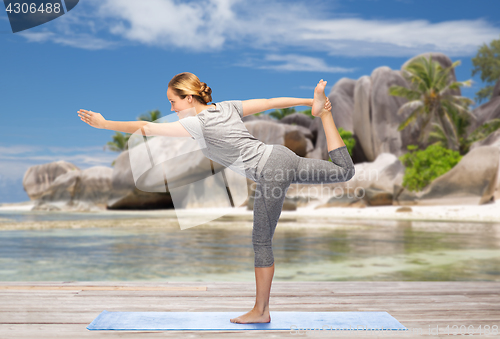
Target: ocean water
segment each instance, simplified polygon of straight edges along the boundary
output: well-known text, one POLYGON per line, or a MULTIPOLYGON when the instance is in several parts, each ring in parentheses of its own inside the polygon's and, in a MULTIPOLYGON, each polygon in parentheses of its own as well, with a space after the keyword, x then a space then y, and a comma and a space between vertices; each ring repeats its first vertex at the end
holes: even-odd
MULTIPOLYGON (((45 225, 66 220, 77 220, 86 227, 72 228, 55 228, 0 231, 0 281, 240 281, 254 281, 254 254, 252 244, 252 221, 247 219, 222 218, 198 227, 182 230, 174 223, 157 218, 154 223, 148 219, 136 226, 120 227, 120 221, 134 219, 133 214, 121 215, 59 213, 1 212, 0 223, 10 222, 43 221, 45 225), (114 227, 106 227, 108 222, 114 222, 114 227)), ((335 220, 307 218, 281 218, 273 238, 273 251, 275 259, 274 281, 500 281, 500 224, 420 221, 370 220, 335 220)))

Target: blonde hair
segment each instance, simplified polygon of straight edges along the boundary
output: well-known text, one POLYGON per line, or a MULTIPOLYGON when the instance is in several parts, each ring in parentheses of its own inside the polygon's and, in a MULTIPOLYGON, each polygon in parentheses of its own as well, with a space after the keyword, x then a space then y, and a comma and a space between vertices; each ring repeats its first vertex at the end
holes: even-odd
POLYGON ((201 103, 203 104, 207 104, 212 101, 211 95, 212 91, 210 87, 205 83, 200 81, 198 77, 191 73, 187 72, 183 72, 174 76, 170 82, 169 81, 168 87, 172 89, 176 95, 183 99, 188 95, 191 95, 201 103))

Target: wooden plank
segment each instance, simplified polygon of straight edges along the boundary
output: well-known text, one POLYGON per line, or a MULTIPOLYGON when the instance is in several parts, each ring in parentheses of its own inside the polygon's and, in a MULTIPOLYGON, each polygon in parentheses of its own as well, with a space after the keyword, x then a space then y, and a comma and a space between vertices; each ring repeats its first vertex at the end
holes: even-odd
MULTIPOLYGON (((178 337, 187 335, 192 338, 235 338, 244 337, 289 338, 292 334, 288 331, 89 331, 85 328, 102 310, 115 311, 186 311, 191 312, 214 311, 232 311, 245 313, 253 307, 255 300, 255 282, 249 282, 87 282, 0 282, 0 335, 9 338, 71 338, 104 336, 124 338, 146 336, 178 337), (196 287, 196 290, 168 289, 177 287, 196 287), (11 285, 22 289, 10 289, 11 285)), ((459 326, 500 325, 500 282, 274 282, 271 290, 270 311, 295 311, 299 309, 305 312, 322 311, 387 311, 405 326, 424 330, 423 336, 449 338, 449 334, 443 333, 443 327, 455 325, 459 326), (439 333, 424 333, 434 327, 439 327, 439 333)), ((394 333, 343 332, 306 332, 301 335, 314 336, 337 337, 394 336, 394 333)), ((421 336, 414 333, 396 334, 395 337, 416 338, 421 336)))
POLYGON ((289 330, 283 331, 262 331, 258 330, 244 331, 141 331, 90 331, 80 324, 50 324, 22 325, 18 324, 10 325, 0 325, 0 331, 6 338, 27 339, 64 339, 87 338, 99 338, 103 337, 110 338, 211 338, 216 339, 220 338, 224 339, 241 338, 290 338, 291 335, 289 330))
POLYGON ((26 285, 23 286, 19 285, 4 285, 0 286, 0 290, 68 290, 75 291, 73 290, 90 291, 116 291, 114 290, 123 291, 206 291, 208 287, 204 286, 195 286, 191 287, 187 286, 159 286, 155 287, 141 286, 95 286, 48 286, 26 285))
MULTIPOLYGON (((35 311, 18 311, 10 313, 6 312, 0 312, 0 324, 48 324, 52 323, 65 324, 72 324, 77 323, 84 324, 88 324, 104 310, 102 309, 91 310, 83 309, 77 311, 59 310, 51 312, 49 310, 35 311)), ((444 313, 441 315, 427 315, 423 313, 413 314, 401 314, 396 311, 388 312, 400 322, 410 321, 451 323, 472 324, 479 322, 487 323, 500 326, 500 318, 499 314, 479 314, 444 313)), ((142 307, 131 307, 127 308, 115 307, 106 307, 106 311, 146 312, 188 312, 185 308, 176 310, 142 307)), ((246 313, 250 308, 243 310, 236 308, 213 309, 208 307, 206 310, 189 310, 189 312, 197 313, 204 311, 209 312, 237 312, 246 313)), ((322 310, 314 309, 310 310, 304 309, 303 312, 336 312, 331 310, 322 310)), ((297 309, 292 310, 271 308, 271 312, 297 311, 297 309)), ((363 309, 347 310, 343 309, 338 311, 346 312, 351 311, 372 311, 363 309)), ((387 311, 382 308, 374 311, 387 311)))

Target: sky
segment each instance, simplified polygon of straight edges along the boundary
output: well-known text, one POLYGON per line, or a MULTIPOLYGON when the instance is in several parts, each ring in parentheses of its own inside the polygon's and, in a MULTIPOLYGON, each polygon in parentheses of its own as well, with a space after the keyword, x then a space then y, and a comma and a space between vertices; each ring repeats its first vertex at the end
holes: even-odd
POLYGON ((399 69, 406 60, 424 52, 441 52, 462 64, 456 68, 457 80, 473 79, 472 87, 463 89, 462 94, 473 99, 477 91, 484 86, 478 75, 472 77, 472 59, 480 46, 500 37, 500 2, 495 0, 270 0, 215 0, 193 1, 155 0, 80 0, 77 6, 63 16, 42 25, 16 33, 12 32, 4 6, 0 4, 0 99, 0 203, 18 202, 30 200, 22 185, 23 175, 29 167, 61 160, 69 162, 81 169, 97 166, 110 166, 118 154, 102 147, 115 135, 114 131, 93 128, 81 121, 77 114, 78 109, 87 109, 101 113, 107 120, 130 121, 152 110, 159 110, 163 117, 173 113, 165 93, 172 76, 182 72, 192 72, 211 87, 213 102, 278 97, 312 97, 315 84, 322 78, 328 81, 326 92, 341 78, 357 79, 382 66, 399 69))

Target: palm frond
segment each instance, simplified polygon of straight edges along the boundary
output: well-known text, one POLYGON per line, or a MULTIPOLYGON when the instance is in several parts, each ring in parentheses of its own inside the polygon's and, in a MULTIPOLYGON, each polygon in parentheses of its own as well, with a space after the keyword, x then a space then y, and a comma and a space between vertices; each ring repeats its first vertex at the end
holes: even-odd
POLYGON ((400 131, 407 127, 410 123, 414 122, 418 117, 419 113, 421 113, 422 108, 417 108, 399 125, 397 130, 400 131))
POLYGON ((394 85, 389 88, 389 94, 395 96, 403 97, 411 101, 417 99, 421 97, 421 94, 417 91, 401 86, 395 85, 394 85))
POLYGON ((457 66, 461 64, 460 60, 453 62, 451 66, 445 68, 441 67, 440 69, 440 73, 436 82, 436 88, 440 89, 441 88, 445 87, 449 81, 449 75, 453 69, 457 66))
POLYGON ((439 115, 440 118, 443 122, 443 126, 447 126, 449 130, 452 134, 452 143, 454 143, 456 147, 457 146, 459 141, 456 130, 455 126, 449 114, 448 110, 443 110, 443 114, 439 115))
POLYGON ((127 133, 115 132, 115 135, 112 137, 113 141, 107 143, 105 146, 106 149, 106 147, 112 151, 119 152, 121 152, 128 149, 128 141, 131 135, 131 134, 127 133))
POLYGON ((447 142, 447 137, 445 132, 441 125, 437 123, 433 122, 432 124, 433 128, 434 129, 430 132, 428 137, 430 142, 431 142, 436 139, 436 143, 435 141, 434 144, 438 143, 444 146, 447 142))
POLYGON ((440 95, 443 96, 444 96, 446 91, 458 89, 463 86, 468 87, 472 86, 471 85, 471 79, 464 81, 456 81, 449 84, 444 87, 440 91, 440 95))
POLYGON ((475 103, 472 99, 466 97, 455 95, 448 95, 444 97, 444 98, 467 107, 467 106, 472 105, 475 103))
POLYGON ((463 113, 461 114, 468 117, 468 118, 472 118, 475 121, 477 121, 477 118, 468 108, 464 107, 463 106, 452 101, 451 100, 450 105, 453 106, 459 113, 463 113))
POLYGON ((154 111, 149 111, 148 113, 140 115, 137 119, 137 120, 142 121, 154 122, 159 119, 161 118, 161 112, 158 110, 152 110, 154 111))
POLYGON ((432 119, 432 116, 429 115, 424 121, 420 129, 420 133, 418 139, 419 142, 422 142, 427 139, 430 136, 426 135, 426 128, 429 123, 432 119))
POLYGON ((398 115, 403 114, 403 113, 408 111, 412 112, 419 108, 424 106, 424 104, 422 100, 414 100, 404 104, 398 109, 397 113, 398 115))
POLYGON ((429 88, 428 77, 427 71, 421 59, 418 59, 406 66, 406 70, 409 74, 410 79, 408 80, 413 88, 422 91, 429 88))
POLYGON ((489 121, 483 124, 474 130, 468 137, 469 142, 472 143, 479 140, 482 140, 492 133, 499 129, 500 129, 500 119, 496 118, 489 121))

